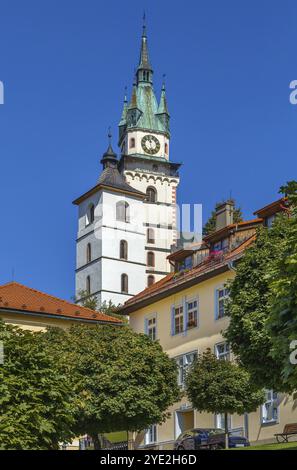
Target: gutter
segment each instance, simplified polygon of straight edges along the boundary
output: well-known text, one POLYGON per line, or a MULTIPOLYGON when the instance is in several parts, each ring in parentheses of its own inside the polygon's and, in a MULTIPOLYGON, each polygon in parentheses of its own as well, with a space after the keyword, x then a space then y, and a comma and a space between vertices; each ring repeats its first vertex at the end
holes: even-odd
POLYGON ((89 319, 81 317, 74 317, 62 315, 48 314, 49 313, 41 314, 36 312, 5 308, 0 308, 0 312, 7 313, 19 314, 41 318, 48 318, 62 320, 67 320, 76 321, 82 323, 82 322, 87 323, 92 323, 108 325, 110 324, 113 325, 121 326, 124 324, 119 322, 107 321, 103 320, 89 319))

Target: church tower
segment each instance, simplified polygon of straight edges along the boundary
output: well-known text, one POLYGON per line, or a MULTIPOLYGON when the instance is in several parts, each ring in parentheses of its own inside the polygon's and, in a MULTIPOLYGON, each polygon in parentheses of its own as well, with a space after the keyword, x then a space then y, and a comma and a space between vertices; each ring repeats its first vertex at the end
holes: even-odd
POLYGON ((110 301, 116 305, 121 304, 158 280, 171 271, 167 257, 176 241, 176 191, 179 181, 178 171, 180 164, 170 162, 170 142, 169 115, 164 82, 158 102, 153 87, 153 71, 149 58, 146 29, 144 23, 141 41, 140 58, 134 81, 130 101, 125 94, 123 109, 119 127, 119 144, 121 155, 119 160, 112 147, 110 133, 108 148, 101 160, 103 170, 95 186, 74 201, 78 208, 78 225, 76 263, 76 296, 78 303, 91 296, 96 296, 99 305, 110 301))
POLYGON ((145 232, 143 228, 143 202, 145 195, 128 184, 118 170, 118 159, 111 145, 111 137, 109 133, 109 145, 101 160, 103 170, 95 186, 74 201, 73 203, 78 206, 78 231, 76 247, 76 298, 80 301, 95 295, 100 305, 111 302, 115 305, 121 304, 145 288, 145 232))
POLYGON ((143 223, 146 234, 145 252, 146 268, 146 284, 150 285, 160 279, 170 271, 170 266, 167 257, 171 250, 171 245, 176 242, 176 192, 179 181, 178 170, 181 164, 170 162, 170 129, 169 124, 170 118, 166 96, 165 83, 163 83, 159 103, 156 97, 153 86, 153 71, 149 56, 146 27, 144 22, 141 42, 139 64, 135 75, 130 102, 129 103, 125 94, 123 109, 119 127, 119 146, 121 150, 121 158, 118 166, 128 184, 146 195, 144 202, 144 219, 143 223))

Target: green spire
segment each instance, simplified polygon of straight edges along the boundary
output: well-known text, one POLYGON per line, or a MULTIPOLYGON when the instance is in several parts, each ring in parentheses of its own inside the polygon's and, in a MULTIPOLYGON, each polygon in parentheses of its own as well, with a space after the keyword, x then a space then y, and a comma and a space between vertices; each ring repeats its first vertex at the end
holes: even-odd
POLYGON ((141 42, 140 56, 139 63, 137 71, 137 84, 141 83, 148 84, 152 84, 152 77, 153 71, 150 64, 148 49, 146 29, 146 21, 145 14, 144 12, 143 21, 143 29, 142 33, 141 42))
MULTIPOLYGON (((164 80, 163 82, 161 93, 161 96, 157 112, 156 114, 163 127, 165 131, 169 133, 169 121, 170 117, 167 104, 166 93, 164 80)), ((163 78, 164 79, 164 75, 163 78)))
POLYGON ((169 117, 169 113, 167 103, 165 86, 165 82, 163 81, 161 93, 160 101, 157 114, 167 114, 169 117))

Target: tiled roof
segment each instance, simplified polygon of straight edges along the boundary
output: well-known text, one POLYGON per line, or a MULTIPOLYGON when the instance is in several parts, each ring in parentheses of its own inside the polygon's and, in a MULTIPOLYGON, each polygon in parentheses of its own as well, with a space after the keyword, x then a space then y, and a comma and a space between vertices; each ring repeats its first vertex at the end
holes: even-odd
POLYGON ((269 216, 286 209, 285 206, 287 199, 286 197, 283 197, 261 208, 253 213, 259 217, 265 217, 269 216))
POLYGON ((1 311, 17 310, 18 311, 38 313, 40 315, 51 315, 59 318, 64 317, 72 318, 77 320, 97 322, 116 323, 122 324, 120 320, 116 318, 113 318, 103 313, 91 310, 91 309, 77 305, 31 288, 16 282, 11 282, 0 286, 0 317, 1 315, 1 311))
POLYGON ((231 230, 236 229, 243 229, 252 225, 252 226, 263 223, 263 219, 261 218, 256 218, 246 221, 244 221, 230 224, 225 227, 210 234, 204 237, 205 242, 213 241, 213 240, 217 239, 221 239, 225 234, 227 235, 231 230))
POLYGON ((180 273, 170 273, 162 279, 125 302, 124 306, 118 310, 122 313, 126 313, 126 309, 132 310, 136 310, 137 305, 146 300, 151 299, 152 303, 154 301, 154 297, 163 292, 167 292, 181 285, 181 290, 186 282, 197 279, 197 281, 206 274, 224 267, 241 256, 246 248, 252 244, 257 235, 253 235, 244 241, 234 249, 222 256, 215 257, 213 258, 209 257, 196 266, 189 270, 180 273))

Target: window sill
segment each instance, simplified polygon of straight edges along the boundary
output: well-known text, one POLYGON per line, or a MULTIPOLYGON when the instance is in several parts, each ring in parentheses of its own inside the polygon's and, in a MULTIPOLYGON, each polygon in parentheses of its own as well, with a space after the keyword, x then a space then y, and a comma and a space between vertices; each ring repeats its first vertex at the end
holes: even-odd
POLYGON ((279 424, 279 420, 277 419, 269 421, 264 422, 262 420, 261 422, 261 427, 271 426, 279 424))

